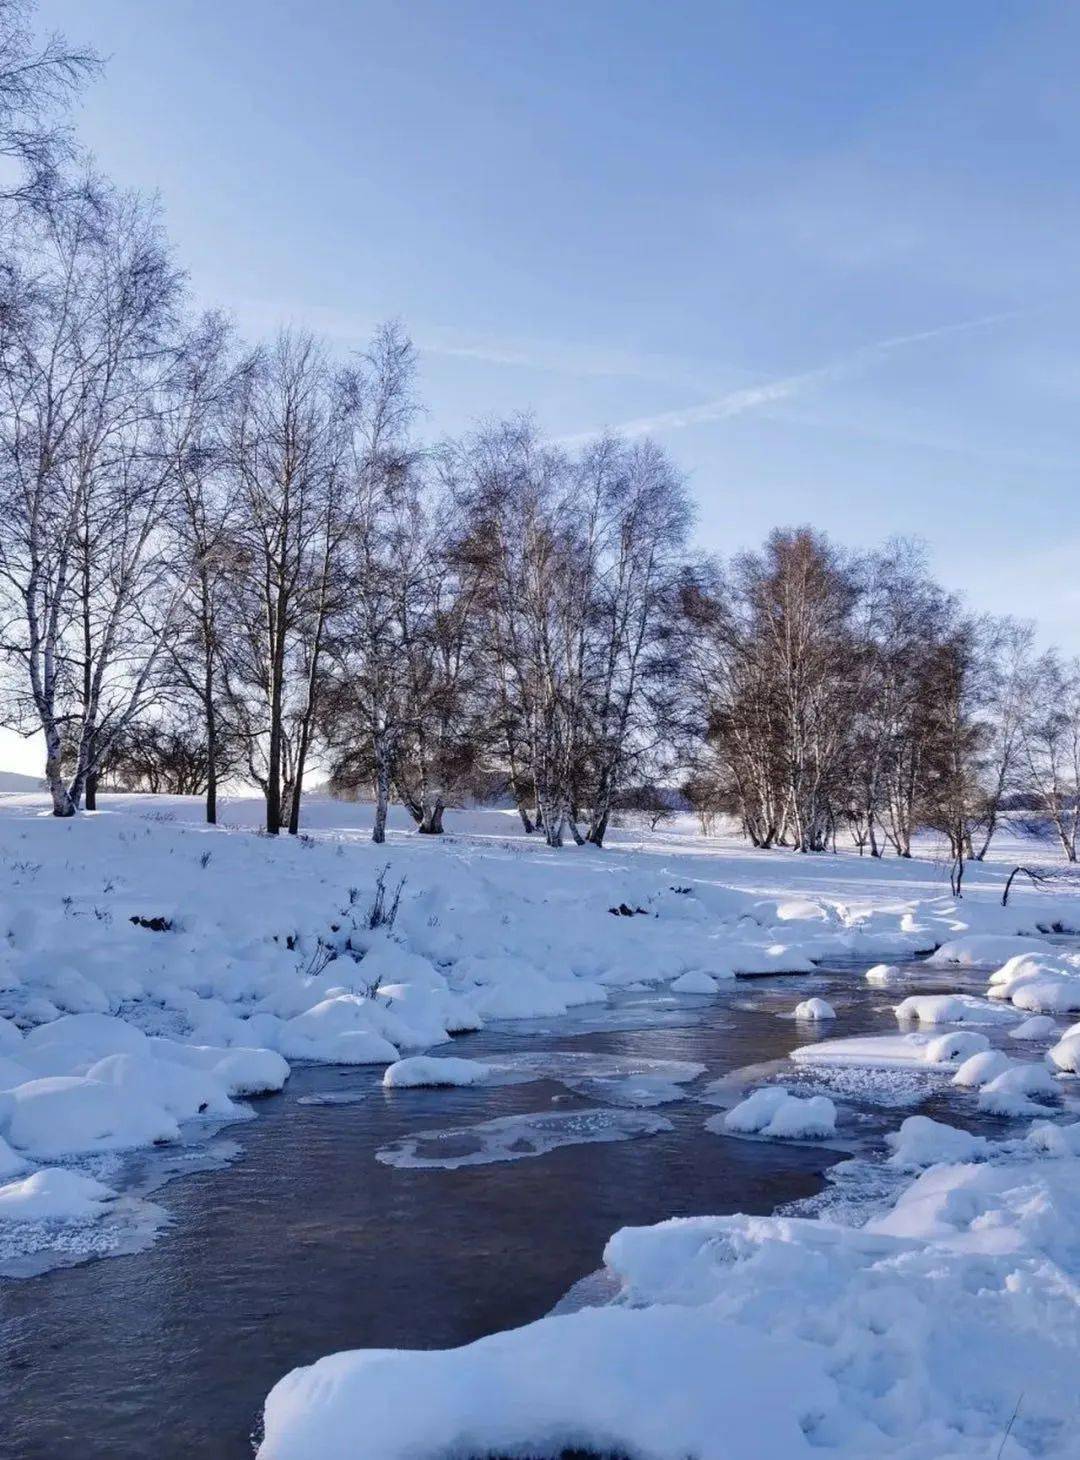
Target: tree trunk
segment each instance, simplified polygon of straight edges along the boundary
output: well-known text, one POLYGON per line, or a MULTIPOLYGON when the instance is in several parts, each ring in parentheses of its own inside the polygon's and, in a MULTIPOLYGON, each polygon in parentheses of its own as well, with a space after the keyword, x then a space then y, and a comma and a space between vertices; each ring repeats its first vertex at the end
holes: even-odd
POLYGON ((602 848, 609 820, 608 812, 605 810, 601 817, 595 820, 590 828, 587 839, 591 844, 602 848))
POLYGON ((443 817, 445 806, 441 798, 437 798, 431 805, 425 805, 418 829, 419 834, 438 835, 443 834, 443 817))
POLYGON ((64 779, 59 740, 59 736, 52 732, 47 736, 48 752, 46 766, 46 775, 52 800, 54 816, 65 818, 75 816, 75 807, 70 796, 64 779))
POLYGON ((383 733, 375 736, 376 778, 376 806, 372 837, 373 842, 380 845, 384 843, 390 793, 391 775, 389 747, 383 733))
POLYGON ((96 772, 87 775, 85 789, 85 798, 84 803, 86 811, 97 811, 97 805, 96 799, 98 782, 98 776, 96 772))

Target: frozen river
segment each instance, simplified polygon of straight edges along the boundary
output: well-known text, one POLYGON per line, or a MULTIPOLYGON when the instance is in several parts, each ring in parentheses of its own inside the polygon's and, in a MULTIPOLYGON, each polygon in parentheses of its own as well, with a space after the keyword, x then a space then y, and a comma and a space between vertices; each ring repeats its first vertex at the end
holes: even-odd
MULTIPOLYGON (((283 1094, 258 1102, 259 1119, 221 1133, 241 1149, 232 1163, 173 1181, 158 1197, 174 1219, 148 1250, 0 1284, 2 1356, 0 1455, 34 1460, 77 1454, 85 1460, 245 1460, 267 1390, 289 1369, 335 1350, 356 1347, 446 1347, 537 1318, 599 1264, 605 1241, 615 1229, 679 1215, 770 1210, 820 1191, 825 1170, 844 1153, 832 1147, 735 1139, 706 1133, 702 1086, 734 1069, 782 1059, 796 1043, 819 1036, 895 1031, 892 992, 866 986, 859 967, 801 978, 739 981, 710 999, 641 992, 567 1018, 492 1027, 435 1052, 502 1062, 506 1083, 468 1088, 383 1090, 378 1068, 298 1067, 283 1094), (776 1016, 813 993, 830 998, 839 1017, 818 1029, 776 1016), (461 1130, 491 1120, 500 1124, 477 1136, 461 1130), (705 1066, 702 1076, 687 1080, 686 1063, 705 1066), (507 1121, 540 1114, 539 1125, 507 1121)), ((837 1091, 866 1146, 920 1105, 900 1090, 904 1111, 837 1091)), ((928 969, 902 992, 941 987, 928 969)), ((948 1112, 950 1121, 971 1124, 970 1102, 948 1112)), ((928 1111, 953 1101, 928 1084, 928 1111)), ((964 982, 950 970, 948 988, 964 982)))

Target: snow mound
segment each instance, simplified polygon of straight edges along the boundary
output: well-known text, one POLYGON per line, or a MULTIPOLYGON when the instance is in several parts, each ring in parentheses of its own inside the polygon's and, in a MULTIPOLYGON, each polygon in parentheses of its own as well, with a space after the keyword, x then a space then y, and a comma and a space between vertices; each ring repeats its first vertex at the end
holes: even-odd
POLYGON ((984 1049, 983 1051, 973 1054, 962 1063, 952 1078, 952 1083, 958 1086, 972 1088, 983 1086, 1013 1067, 1014 1062, 998 1049, 984 1049))
POLYGON ((894 1008, 899 1023, 915 1021, 926 1024, 943 1024, 966 1023, 980 1025, 999 1025, 1014 1022, 1015 1016, 1012 1011, 971 995, 961 994, 910 995, 894 1008))
POLYGON ((903 972, 898 966, 881 963, 873 966, 865 974, 866 981, 873 986, 888 987, 903 983, 905 976, 903 972))
POLYGON ((83 1221, 100 1216, 105 1205, 115 1199, 117 1193, 97 1180, 64 1168, 42 1169, 25 1178, 0 1187, 0 1221, 19 1222, 60 1222, 83 1221))
POLYGON ((490 1066, 477 1061, 451 1057, 435 1058, 423 1056, 414 1056, 395 1062, 384 1071, 382 1084, 387 1087, 422 1087, 467 1086, 485 1081, 491 1074, 490 1066))
POLYGON ((572 1315, 559 1315, 446 1352, 364 1351, 338 1353, 285 1376, 267 1396, 260 1460, 416 1460, 446 1455, 450 1436, 454 1455, 556 1455, 569 1448, 632 1454, 654 1460, 770 1460, 810 1454, 804 1432, 814 1417, 835 1402, 835 1389, 821 1361, 807 1345, 719 1323, 705 1311, 656 1307, 638 1312, 617 1308, 588 1308, 572 1315))
POLYGON ((1059 1125, 1043 1122, 1033 1124, 1027 1135, 1027 1142, 1035 1149, 1056 1157, 1073 1157, 1080 1156, 1080 1122, 1064 1125, 1059 1125))
POLYGON ((1080 1010, 1080 962, 1075 954, 1065 953, 1054 955, 1049 953, 1042 956, 1026 955, 1013 957, 990 976, 988 992, 992 998, 1011 1001, 1015 1008, 1037 1014, 1060 1013, 1080 1010))
POLYGON ((1048 1057, 1056 1067, 1064 1072, 1072 1074, 1080 1074, 1080 1033, 1068 1033, 1048 1051, 1048 1057))
POLYGON ((878 1036, 853 1036, 800 1046, 791 1051, 790 1057, 796 1064, 887 1069, 897 1067, 923 1067, 926 1071, 947 1069, 958 1059, 986 1048, 989 1042, 985 1036, 975 1031, 963 1030, 940 1035, 918 1032, 878 1036))
POLYGON ((899 1131, 886 1135, 886 1141, 892 1151, 887 1163, 894 1168, 909 1170, 932 1166, 939 1163, 970 1162, 986 1155, 989 1150, 989 1143, 985 1138, 920 1115, 913 1115, 904 1120, 899 1131))
POLYGON ((1031 1063, 1015 1063, 982 1086, 979 1097, 979 1108, 988 1113, 1012 1117, 1041 1113, 1045 1110, 1027 1097, 1034 1095, 1053 1096, 1058 1095, 1058 1087, 1053 1077, 1043 1065, 1031 1063))
POLYGON ((288 1059, 348 1064, 391 1063, 398 1059, 398 1050, 379 1028, 384 1022, 373 999, 352 994, 341 994, 324 999, 311 1008, 287 1021, 279 1031, 278 1050, 288 1059))
POLYGON ((1058 1027, 1054 1019, 1047 1015, 1039 1014, 1022 1021, 1016 1028, 1008 1031, 1009 1038, 1016 1040, 1032 1040, 1048 1038, 1056 1033, 1058 1027))
POLYGON ((799 1003, 794 1010, 794 1017, 801 1020, 812 1021, 820 1021, 834 1019, 836 1016, 834 1008, 825 999, 814 997, 799 1003))
POLYGON ((403 1168, 426 1168, 449 1169, 537 1157, 566 1145, 605 1143, 664 1133, 674 1128, 664 1117, 637 1112, 597 1109, 502 1117, 468 1127, 423 1132, 402 1139, 376 1151, 376 1159, 383 1164, 403 1168))
POLYGON ((711 975, 699 970, 694 970, 686 973, 675 979, 670 986, 672 992, 687 994, 704 995, 716 994, 718 990, 716 981, 711 975))
POLYGON ((1031 953, 1051 952, 1050 945, 1043 939, 1029 937, 992 934, 969 934, 951 940, 941 945, 926 962, 933 966, 976 966, 1001 963, 1016 956, 1031 953))
POLYGON ((175 1140, 180 1136, 176 1119, 160 1105, 142 1097, 134 1101, 129 1094, 112 1084, 77 1076, 52 1076, 27 1082, 10 1092, 11 1107, 7 1120, 6 1137, 15 1148, 38 1160, 125 1149, 175 1140))
POLYGON ((822 1138, 834 1135, 836 1128, 836 1108, 833 1101, 823 1096, 804 1098, 792 1096, 784 1087, 762 1087, 722 1116, 711 1117, 706 1123, 706 1129, 718 1133, 722 1131, 741 1134, 756 1134, 772 1138, 796 1140, 822 1138))

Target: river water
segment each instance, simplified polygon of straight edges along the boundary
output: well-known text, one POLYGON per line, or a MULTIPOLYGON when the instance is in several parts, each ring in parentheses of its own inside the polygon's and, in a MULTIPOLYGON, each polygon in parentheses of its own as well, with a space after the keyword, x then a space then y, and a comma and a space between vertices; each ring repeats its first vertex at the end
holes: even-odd
MULTIPOLYGON (((647 1112, 670 1122, 670 1129, 604 1144, 565 1145, 534 1158, 449 1168, 404 1168, 376 1161, 376 1152, 412 1136, 509 1116, 597 1109, 596 1088, 578 1094, 552 1078, 488 1087, 383 1091, 378 1069, 296 1068, 284 1093, 256 1102, 260 1118, 222 1133, 241 1148, 231 1164, 175 1179, 157 1197, 174 1219, 147 1250, 0 1284, 0 1455, 19 1460, 249 1460, 263 1397, 286 1370, 343 1347, 448 1347, 543 1316, 579 1280, 599 1267, 605 1240, 618 1227, 691 1214, 768 1211, 822 1190, 824 1172, 845 1153, 833 1148, 718 1137, 703 1130, 711 1110, 698 1097, 705 1082, 742 1067, 777 1060, 806 1038, 895 1030, 894 992, 867 987, 859 967, 797 978, 738 981, 713 1000, 642 992, 561 1020, 516 1022, 458 1038, 439 1052, 488 1059, 542 1051, 698 1062, 708 1071, 677 1099, 647 1112), (839 1017, 825 1026, 805 1026, 777 1016, 813 993, 832 999, 839 1017), (326 1094, 357 1096, 352 1103, 308 1103, 326 1094)), ((919 1104, 884 1109, 870 1100, 855 1117, 859 1143, 871 1146, 919 1104)), ((941 981, 925 969, 902 992, 940 989, 941 981)), ((923 1107, 937 1114, 951 1097, 937 1089, 923 1107)), ((972 1125, 960 1104, 947 1118, 972 1125)), ((986 975, 969 975, 970 987, 982 987, 986 975)), ((948 988, 965 982, 950 972, 948 988)))

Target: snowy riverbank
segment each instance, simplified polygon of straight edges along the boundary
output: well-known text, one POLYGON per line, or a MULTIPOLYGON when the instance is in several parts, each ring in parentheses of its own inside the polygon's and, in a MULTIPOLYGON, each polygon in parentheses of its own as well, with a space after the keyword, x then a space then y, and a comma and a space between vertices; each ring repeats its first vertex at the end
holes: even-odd
MULTIPOLYGON (((885 964, 871 980, 899 1010, 876 1037, 831 1040, 828 1005, 811 998, 796 1022, 821 1037, 799 1045, 797 1067, 835 1080, 846 1070, 953 1075, 972 1107, 1015 1122, 1002 1140, 921 1124, 901 1128, 888 1161, 902 1195, 860 1229, 800 1218, 705 1218, 616 1234, 604 1257, 622 1294, 613 1308, 564 1315, 445 1354, 344 1353, 286 1377, 268 1400, 265 1457, 424 1456, 456 1435, 461 1453, 575 1441, 663 1460, 710 1459, 718 1433, 744 1457, 784 1457, 823 1447, 841 1455, 995 1455, 1022 1390, 1004 1457, 1072 1454, 1065 1383, 1080 1337, 1072 1290, 1080 1265, 1073 1241, 1080 1196, 1069 1105, 1080 1041, 1067 1035, 1080 1007, 1080 968, 1043 930, 1080 927, 1080 903, 1023 888, 1001 909, 1002 864, 973 868, 962 903, 951 900, 941 864, 756 853, 685 829, 557 854, 526 840, 511 815, 469 812, 441 843, 396 831, 383 849, 366 842, 364 809, 314 802, 310 841, 253 836, 256 805, 230 806, 231 830, 201 828, 192 802, 111 797, 103 814, 58 824, 35 797, 0 799, 0 1136, 0 1255, 108 1252, 94 1237, 127 1201, 108 1182, 116 1154, 153 1143, 187 1153, 222 1124, 252 1116, 247 1097, 280 1087, 297 1059, 388 1066, 387 1088, 434 1080, 464 1084, 529 1077, 528 1060, 503 1069, 447 1059, 451 1034, 505 1018, 555 1017, 647 983, 706 999, 738 973, 811 971, 816 960, 859 960, 853 979, 874 964, 930 951, 946 991, 911 999, 885 964), (947 991, 949 968, 996 967, 985 996, 947 991), (405 878, 393 928, 367 926, 380 874, 390 903, 405 878), (372 1430, 371 1385, 378 1391, 381 1430, 372 1430)), ((816 1139, 832 1131, 836 1109, 824 1093, 770 1093, 761 1121, 702 1115, 719 1138, 816 1139)), ((696 1068, 640 1064, 590 1086, 590 1097, 617 1106, 661 1105, 696 1068)), ((618 1107, 569 1134, 576 1140, 621 1138, 664 1118, 618 1107)), ((390 1164, 448 1164, 406 1142, 390 1164)), ((501 1132, 490 1131, 482 1160, 500 1159, 501 1132)))

